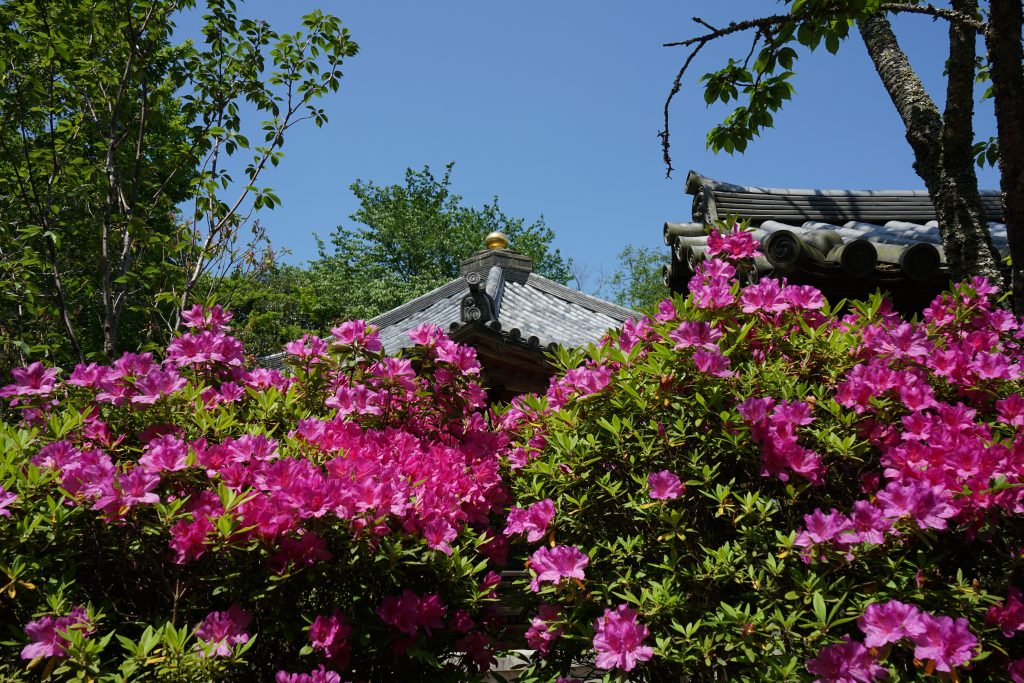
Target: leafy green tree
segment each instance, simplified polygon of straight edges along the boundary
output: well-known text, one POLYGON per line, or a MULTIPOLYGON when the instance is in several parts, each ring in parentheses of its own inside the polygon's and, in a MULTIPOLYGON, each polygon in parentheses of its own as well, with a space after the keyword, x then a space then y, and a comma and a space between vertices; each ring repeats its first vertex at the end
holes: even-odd
POLYGON ((531 257, 539 274, 564 284, 571 279, 569 264, 556 249, 550 248, 555 234, 540 217, 528 225, 524 219, 508 216, 499 206, 498 197, 478 208, 464 205, 463 198, 451 191, 451 174, 455 164, 449 163, 440 179, 426 166, 421 170, 406 169, 404 184, 380 185, 358 179, 351 187, 361 206, 350 218, 361 225, 355 228, 339 226, 331 237, 332 252, 324 242, 320 246, 320 257, 309 266, 309 284, 315 304, 312 317, 327 322, 341 318, 369 318, 443 284, 458 275, 460 261, 483 247, 484 236, 493 231, 502 231, 509 236, 512 248, 531 257))
POLYGON ((250 220, 254 212, 279 202, 262 180, 267 169, 280 163, 286 133, 305 119, 320 126, 328 119, 316 100, 339 87, 342 61, 358 50, 337 18, 317 11, 302 17, 303 31, 278 34, 265 21, 240 18, 234 0, 207 0, 203 5, 202 42, 172 43, 175 18, 183 11, 197 11, 195 0, 129 1, 15 0, 0 5, 0 219, 0 320, 0 342, 9 356, 1 364, 24 361, 41 354, 77 361, 114 356, 121 350, 164 340, 178 327, 177 311, 191 303, 198 284, 214 269, 245 267, 251 242, 260 242, 261 232, 250 220), (264 120, 259 124, 243 117, 243 107, 264 120), (251 142, 245 133, 258 126, 261 139, 251 142))
POLYGON ((647 247, 635 247, 629 244, 618 256, 618 267, 609 280, 607 285, 614 303, 636 310, 652 310, 661 301, 670 295, 662 279, 662 266, 665 260, 664 250, 647 247))
POLYGON ((316 308, 309 282, 309 271, 301 267, 271 261, 261 266, 255 273, 238 272, 209 282, 217 301, 233 312, 232 334, 242 341, 248 354, 258 357, 279 352, 286 343, 308 332, 323 332, 326 328, 323 321, 313 318, 312 311, 316 308))
POLYGON ((943 233, 943 242, 953 278, 982 274, 1000 281, 997 255, 991 245, 973 163, 978 152, 991 160, 985 145, 975 146, 973 126, 975 78, 992 76, 999 134, 998 138, 1011 256, 1014 265, 1013 288, 1018 308, 1024 308, 1024 197, 1019 184, 1024 172, 1024 77, 1021 73, 1021 9, 1019 0, 992 0, 979 6, 978 0, 952 0, 947 8, 917 1, 894 3, 877 0, 785 0, 779 14, 739 20, 719 29, 696 17, 705 33, 670 45, 685 46, 691 49, 674 83, 665 106, 665 127, 661 134, 666 164, 671 173, 668 118, 670 104, 695 57, 709 43, 737 34, 752 36, 738 57, 701 78, 707 104, 737 102, 731 113, 708 133, 708 147, 714 151, 739 152, 765 128, 773 126, 773 116, 793 95, 790 83, 801 50, 813 51, 821 46, 835 54, 852 29, 856 27, 884 86, 905 125, 907 139, 915 156, 914 168, 930 193, 943 233), (890 16, 908 12, 948 24, 945 102, 942 111, 911 66, 890 23, 890 16), (986 53, 977 54, 979 37, 985 37, 986 53))

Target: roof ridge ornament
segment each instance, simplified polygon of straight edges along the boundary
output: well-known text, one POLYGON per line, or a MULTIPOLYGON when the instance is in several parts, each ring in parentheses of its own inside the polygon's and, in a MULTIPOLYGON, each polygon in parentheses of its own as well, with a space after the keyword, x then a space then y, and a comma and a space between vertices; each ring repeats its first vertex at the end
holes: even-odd
POLYGON ((479 272, 472 272, 463 276, 469 287, 469 293, 463 298, 460 308, 460 318, 463 323, 476 322, 483 323, 497 318, 493 299, 482 286, 484 279, 479 272))
POLYGON ((484 242, 486 249, 490 250, 499 249, 509 249, 509 244, 510 244, 508 235, 500 231, 493 231, 486 236, 484 242))

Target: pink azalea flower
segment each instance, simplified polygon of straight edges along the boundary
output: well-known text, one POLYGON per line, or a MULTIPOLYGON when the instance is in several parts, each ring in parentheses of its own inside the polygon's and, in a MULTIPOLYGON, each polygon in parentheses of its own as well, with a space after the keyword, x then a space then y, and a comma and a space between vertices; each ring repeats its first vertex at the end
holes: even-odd
POLYGON ((443 338, 438 343, 435 349, 435 357, 438 362, 449 363, 463 373, 469 375, 479 374, 480 367, 475 348, 453 342, 447 338, 443 338))
POLYGON ((11 515, 10 511, 6 509, 9 505, 18 499, 17 495, 8 491, 2 486, 0 486, 0 517, 10 517, 11 515))
POLYGON ((563 629, 554 625, 561 617, 559 609, 553 605, 541 604, 538 610, 538 614, 531 619, 530 626, 525 634, 528 646, 537 651, 542 657, 547 655, 552 643, 562 635, 563 629))
POLYGON ((659 322, 666 322, 674 319, 679 315, 671 299, 663 299, 658 306, 658 312, 655 316, 655 320, 659 322))
POLYGON ((155 504, 160 502, 159 496, 151 491, 160 483, 160 476, 141 467, 135 467, 126 475, 120 475, 117 480, 121 490, 121 505, 129 507, 139 504, 155 504))
POLYGON ((734 226, 733 230, 723 235, 716 229, 712 229, 707 239, 708 251, 708 256, 715 256, 722 255, 734 259, 752 258, 761 254, 758 243, 754 238, 752 233, 742 230, 738 226, 734 226))
POLYGON ((186 385, 187 381, 184 377, 180 377, 177 371, 173 369, 162 370, 154 369, 148 373, 142 378, 136 381, 135 388, 138 393, 130 398, 132 403, 147 404, 153 404, 161 397, 174 393, 182 389, 186 385))
POLYGON ((101 388, 102 384, 107 377, 110 368, 94 363, 86 364, 77 364, 67 381, 67 384, 97 389, 101 388))
POLYGON ((555 514, 555 505, 551 499, 544 499, 525 508, 514 507, 509 513, 507 520, 507 525, 503 533, 507 536, 519 533, 527 533, 527 541, 532 543, 541 540, 547 532, 548 525, 555 514))
POLYGON ((773 314, 782 312, 791 308, 791 304, 783 289, 783 285, 777 280, 773 278, 766 278, 753 285, 749 285, 743 289, 740 299, 741 309, 744 313, 764 312, 773 314))
POLYGON ((979 379, 986 380, 992 379, 1013 380, 1019 379, 1021 375, 1020 365, 1011 363, 1011 359, 1006 355, 998 352, 989 353, 980 351, 973 359, 972 368, 979 379))
POLYGON ((1013 683, 1024 683, 1024 658, 1010 663, 1008 667, 1008 675, 1013 683))
POLYGON ((864 644, 869 647, 881 647, 889 643, 896 642, 904 638, 912 638, 920 634, 924 628, 921 611, 914 605, 907 604, 894 600, 882 603, 875 603, 868 606, 864 614, 857 621, 859 627, 865 634, 864 644))
POLYGON ((138 464, 148 471, 155 473, 166 471, 179 471, 186 467, 187 446, 182 439, 172 435, 165 435, 151 440, 146 444, 143 455, 139 460, 138 464))
POLYGON ((708 281, 701 280, 695 275, 687 285, 696 307, 704 309, 715 309, 727 307, 736 301, 735 297, 732 293, 729 281, 712 280, 708 281))
POLYGON ((1024 630, 1024 603, 1021 599, 1021 590, 1015 587, 1010 587, 1007 599, 1003 602, 989 608, 985 619, 986 623, 998 625, 1001 629, 1005 637, 1009 638, 1013 636, 1016 631, 1024 630))
POLYGON ((730 305, 736 300, 731 291, 731 281, 736 272, 734 267, 722 259, 712 258, 703 261, 696 266, 695 273, 688 285, 694 303, 698 308, 711 309, 721 308, 730 305))
POLYGON ((653 499, 665 500, 674 499, 683 493, 685 489, 678 476, 668 470, 665 470, 649 474, 647 480, 650 491, 650 497, 653 499))
POLYGON ((341 678, 339 674, 333 671, 326 670, 322 663, 318 668, 308 673, 290 673, 282 670, 277 672, 275 676, 275 683, 341 683, 341 678))
POLYGON ((434 629, 442 629, 444 625, 443 620, 445 608, 439 597, 435 594, 427 594, 421 597, 408 589, 403 589, 402 596, 389 596, 385 598, 376 612, 383 622, 410 636, 415 636, 419 628, 423 628, 428 634, 434 629))
POLYGON ((669 334, 669 338, 676 343, 675 349, 679 349, 694 346, 713 351, 719 351, 717 342, 722 336, 721 330, 702 321, 684 321, 673 331, 669 334))
POLYGON ((822 647, 816 658, 808 661, 806 665, 808 671, 817 676, 814 683, 869 683, 874 680, 888 678, 888 673, 883 667, 879 666, 868 650, 863 645, 844 635, 844 642, 822 647))
POLYGON ((56 368, 45 368, 41 362, 35 362, 26 367, 10 370, 15 383, 0 388, 0 397, 31 396, 48 396, 54 389, 56 377, 58 372, 56 368))
POLYGON ((1015 427, 1024 427, 1024 399, 1020 395, 1015 393, 1008 396, 1004 399, 997 401, 996 404, 1000 421, 1015 427))
POLYGON ((316 363, 323 359, 327 358, 328 343, 316 335, 304 334, 298 339, 286 344, 284 348, 286 353, 300 359, 307 360, 312 363, 316 363))
POLYGON ((947 525, 946 520, 956 514, 956 509, 950 504, 952 499, 949 493, 941 486, 932 486, 923 482, 912 482, 906 485, 891 481, 883 491, 879 492, 877 498, 885 516, 894 519, 909 515, 913 517, 920 528, 946 529, 947 525))
POLYGON ((336 610, 331 616, 317 616, 309 627, 309 637, 313 649, 323 651, 326 657, 333 662, 338 662, 340 666, 344 666, 349 656, 349 644, 348 639, 352 630, 340 610, 336 610))
POLYGON ((331 333, 337 343, 342 345, 362 348, 370 352, 378 352, 383 349, 378 329, 362 320, 351 320, 331 329, 331 333))
POLYGON ((466 653, 476 666, 479 671, 486 671, 498 663, 494 653, 493 642, 492 638, 483 632, 473 632, 456 641, 455 646, 466 653))
POLYGON ((812 286, 806 285, 788 285, 784 291, 787 299, 791 306, 795 308, 807 310, 815 310, 823 308, 825 302, 820 290, 812 286))
POLYGON ((226 325, 232 320, 233 314, 225 310, 218 304, 208 309, 196 304, 186 311, 182 311, 181 318, 184 325, 194 329, 208 329, 214 331, 222 331, 226 329, 226 325))
POLYGON ((973 657, 973 651, 978 647, 978 639, 970 632, 968 621, 964 618, 953 619, 947 616, 934 616, 923 612, 921 619, 923 626, 920 632, 913 637, 915 645, 914 657, 920 660, 933 660, 938 671, 948 672, 953 667, 967 663, 973 657))
POLYGON ((876 507, 867 501, 862 500, 854 502, 850 517, 855 533, 855 542, 864 542, 878 545, 883 543, 885 539, 885 532, 891 528, 892 522, 883 516, 882 512, 876 507))
POLYGON ((614 610, 606 609, 603 616, 595 621, 595 635, 593 641, 594 650, 598 653, 594 663, 598 668, 605 669, 619 668, 629 673, 639 662, 648 661, 653 657, 653 648, 642 644, 648 633, 647 628, 638 622, 636 612, 625 605, 620 605, 614 610))
POLYGON ((728 369, 730 365, 730 359, 718 350, 710 351, 703 349, 697 349, 693 355, 693 360, 698 370, 706 374, 718 377, 732 377, 736 373, 728 369))
POLYGON ((805 530, 798 534, 796 544, 801 547, 809 547, 816 544, 831 542, 842 542, 849 539, 844 538, 852 528, 850 520, 840 513, 833 509, 828 513, 823 513, 820 509, 816 509, 814 513, 804 516, 805 530))
POLYGON ((573 578, 581 581, 585 578, 583 569, 589 564, 589 557, 574 546, 556 546, 550 548, 543 546, 533 553, 529 562, 530 568, 535 574, 531 582, 531 590, 536 592, 540 590, 539 586, 540 582, 550 582, 558 586, 562 579, 573 578))
POLYGON ((252 614, 234 603, 227 611, 209 613, 197 629, 196 636, 204 645, 197 647, 201 657, 220 656, 230 656, 234 645, 247 643, 250 637, 245 631, 252 618, 252 614))
POLYGON ((69 614, 61 617, 45 616, 30 622, 25 626, 25 630, 31 642, 23 648, 20 655, 22 659, 34 659, 38 657, 67 656, 66 647, 70 642, 61 634, 68 632, 73 629, 82 631, 86 635, 93 633, 94 629, 88 618, 86 609, 82 606, 75 606, 69 614))
POLYGON ((441 328, 433 324, 422 324, 407 333, 411 341, 415 344, 430 347, 435 346, 445 336, 441 328))
POLYGON ((978 296, 985 297, 997 294, 999 290, 989 282, 988 278, 984 276, 972 276, 970 284, 978 296))
POLYGON ((443 516, 435 514, 429 520, 423 527, 423 536, 427 543, 428 547, 442 552, 447 555, 451 555, 452 551, 450 544, 457 536, 457 530, 443 516))
POLYGON ((180 520, 173 525, 170 530, 171 539, 169 546, 175 553, 174 563, 181 564, 197 559, 206 551, 206 539, 214 529, 214 525, 207 517, 203 516, 192 521, 180 520))

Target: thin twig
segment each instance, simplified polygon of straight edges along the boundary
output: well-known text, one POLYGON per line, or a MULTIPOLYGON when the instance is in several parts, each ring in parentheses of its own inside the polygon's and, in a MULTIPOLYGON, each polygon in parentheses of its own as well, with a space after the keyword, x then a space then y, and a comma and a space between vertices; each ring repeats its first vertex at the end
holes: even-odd
POLYGON ((669 129, 669 113, 671 102, 681 88, 681 82, 684 75, 690 64, 699 52, 710 39, 701 42, 694 48, 679 71, 674 81, 673 86, 666 100, 664 107, 664 129, 658 134, 662 141, 663 154, 663 158, 667 168, 666 177, 670 178, 673 170, 669 149, 670 145, 669 138, 670 134, 669 129))

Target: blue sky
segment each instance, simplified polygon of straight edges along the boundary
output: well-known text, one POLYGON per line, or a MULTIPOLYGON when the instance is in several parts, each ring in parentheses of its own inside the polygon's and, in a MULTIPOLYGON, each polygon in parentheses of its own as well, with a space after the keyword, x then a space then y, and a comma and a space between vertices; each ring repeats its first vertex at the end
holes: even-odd
MULTIPOLYGON (((728 111, 724 106, 706 108, 696 79, 731 56, 743 57, 749 44, 743 36, 718 42, 696 60, 671 113, 674 178, 666 179, 658 137, 664 100, 686 51, 661 44, 694 36, 701 30, 690 18, 696 14, 714 25, 779 11, 772 0, 602 2, 521 0, 517 2, 378 0, 263 0, 241 3, 241 15, 267 19, 279 31, 297 30, 301 15, 317 7, 341 17, 361 51, 345 64, 341 90, 323 101, 331 120, 326 128, 297 128, 287 140, 284 162, 266 180, 282 198, 283 206, 260 215, 276 247, 291 251, 286 260, 298 264, 316 256, 314 233, 326 237, 358 207, 348 187, 357 178, 385 184, 401 181, 405 168, 456 162, 452 187, 470 204, 479 205, 498 194, 505 212, 531 220, 542 214, 556 234, 556 247, 589 269, 592 288, 600 272, 614 270, 617 254, 627 245, 659 247, 663 220, 689 220, 691 199, 682 191, 687 170, 694 169, 708 176, 748 185, 868 189, 920 187, 902 125, 854 31, 837 55, 802 52, 794 82, 797 94, 770 129, 742 155, 713 154, 705 149, 705 132, 728 111)), ((941 106, 946 45, 945 26, 919 15, 898 18, 896 30, 914 65, 941 106)), ((987 138, 994 130, 990 107, 982 106, 976 124, 976 135, 987 138)), ((979 172, 982 188, 998 188, 997 172, 989 168, 979 172)), ((178 22, 182 36, 196 30, 194 17, 178 22)))

